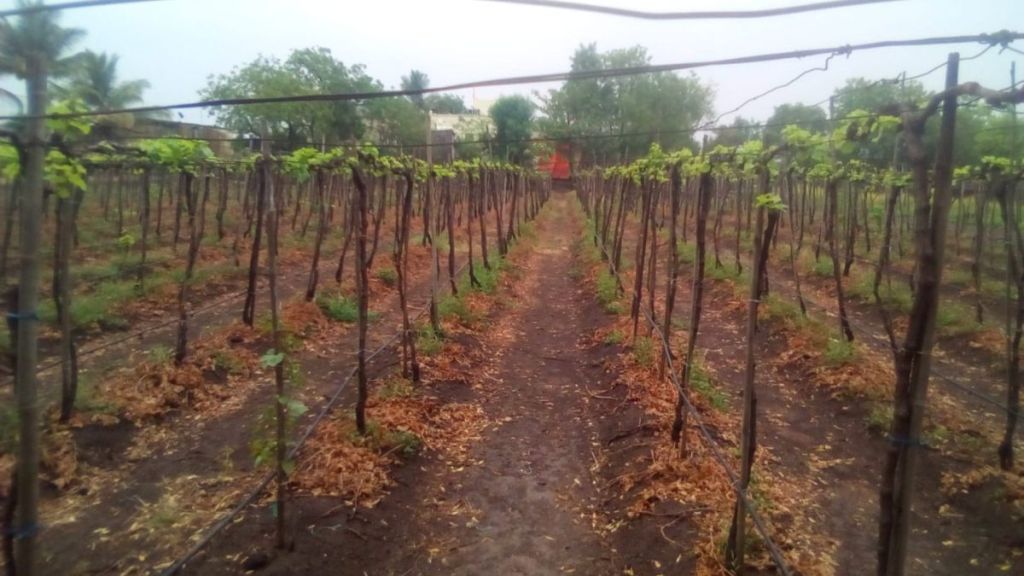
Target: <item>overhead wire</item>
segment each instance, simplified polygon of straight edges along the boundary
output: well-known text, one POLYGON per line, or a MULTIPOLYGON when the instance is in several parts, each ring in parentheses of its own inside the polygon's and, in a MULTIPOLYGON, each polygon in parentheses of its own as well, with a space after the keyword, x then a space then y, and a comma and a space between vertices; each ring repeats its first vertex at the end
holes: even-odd
POLYGON ((699 20, 722 19, 751 19, 766 18, 818 11, 874 4, 888 3, 902 0, 835 0, 767 9, 667 12, 645 11, 579 2, 569 2, 557 0, 482 0, 490 2, 543 7, 595 13, 630 18, 650 20, 699 20))
POLYGON ((31 4, 14 9, 0 10, 0 18, 4 18, 20 16, 44 12, 77 9, 82 8, 92 8, 105 6, 130 4, 159 1, 161 0, 79 0, 75 1, 53 4, 31 4))

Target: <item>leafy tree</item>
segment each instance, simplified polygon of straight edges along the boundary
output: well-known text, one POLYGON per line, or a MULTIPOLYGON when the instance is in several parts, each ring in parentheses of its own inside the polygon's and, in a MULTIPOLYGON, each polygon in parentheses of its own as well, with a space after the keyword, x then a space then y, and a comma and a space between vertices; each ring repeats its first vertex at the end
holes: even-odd
POLYGON ((528 140, 532 137, 534 105, 527 97, 520 95, 502 96, 491 106, 490 115, 495 124, 496 129, 495 144, 495 153, 497 157, 518 165, 525 165, 530 159, 528 140))
MULTIPOLYGON (((888 81, 872 81, 862 78, 854 78, 848 80, 844 86, 835 91, 833 100, 835 118, 843 118, 858 110, 873 113, 887 112, 892 114, 899 105, 919 103, 926 98, 927 93, 919 82, 914 81, 899 83, 888 81)), ((885 134, 875 140, 864 142, 857 148, 856 158, 879 167, 887 167, 892 163, 897 144, 897 136, 893 134, 885 134)), ((926 138, 926 143, 929 147, 934 138, 926 138)), ((937 130, 937 123, 933 129, 937 130)))
POLYGON ((761 130, 756 126, 754 122, 741 116, 736 116, 729 127, 718 131, 716 136, 713 141, 713 145, 719 145, 729 147, 735 147, 741 145, 750 140, 756 140, 760 138, 761 130))
POLYGON ((955 138, 954 158, 957 165, 982 165, 984 157, 994 157, 1013 158, 1016 154, 1011 140, 1014 128, 1013 112, 994 110, 987 106, 977 108, 963 107, 958 110, 955 138))
POLYGON ((844 117, 856 110, 866 110, 872 112, 879 112, 888 107, 901 103, 914 103, 922 101, 928 94, 919 82, 915 81, 900 83, 889 81, 871 81, 864 78, 853 78, 848 80, 844 86, 836 90, 834 94, 834 111, 836 117, 844 117))
MULTIPOLYGON (((67 51, 86 34, 83 30, 75 28, 65 28, 58 25, 59 11, 38 11, 24 14, 12 23, 8 20, 0 20, 0 74, 10 74, 22 79, 26 78, 29 56, 35 54, 39 54, 49 76, 58 77, 66 75, 72 67, 73 58, 66 55, 67 51)), ((19 0, 18 8, 24 8, 40 3, 19 0)))
POLYGON ((584 77, 589 72, 617 68, 645 66, 651 63, 647 50, 639 46, 600 53, 594 44, 579 46, 572 58, 571 71, 581 77, 570 79, 560 88, 541 96, 545 117, 540 125, 544 135, 573 141, 573 163, 591 164, 622 161, 641 156, 655 143, 666 149, 694 146, 693 135, 689 131, 711 112, 712 91, 694 75, 682 76, 672 73, 659 73, 599 79, 584 77), (596 136, 607 135, 609 138, 592 138, 596 136))
POLYGON ((384 144, 389 144, 403 146, 418 144, 423 144, 427 122, 426 113, 410 101, 402 98, 384 98, 368 101, 365 106, 365 116, 370 126, 371 131, 375 133, 375 141, 384 144))
POLYGON ((818 107, 797 103, 792 104, 783 104, 776 107, 772 115, 767 122, 768 126, 764 130, 765 140, 768 145, 777 145, 783 142, 782 132, 784 128, 790 125, 796 125, 812 133, 824 133, 828 131, 828 120, 825 111, 818 107))
POLYGON ((431 94, 425 98, 424 105, 425 109, 435 113, 444 114, 462 114, 467 112, 468 110, 462 98, 453 94, 431 94))
MULTIPOLYGON (((286 61, 260 56, 248 64, 210 79, 206 88, 199 93, 206 99, 283 96, 299 93, 361 92, 380 90, 380 84, 365 73, 362 65, 347 66, 334 58, 330 50, 323 48, 308 48, 293 51, 286 61)), ((343 141, 361 137, 365 129, 357 102, 315 102, 311 103, 280 103, 215 109, 211 112, 224 126, 245 134, 261 134, 272 138, 285 140, 289 149, 299 148, 308 142, 343 141)))
MULTIPOLYGON (((316 47, 296 50, 292 52, 285 64, 287 70, 318 93, 369 92, 381 89, 381 84, 366 73, 364 65, 358 64, 348 66, 335 58, 330 50, 322 47, 316 47)), ((328 139, 345 140, 358 137, 363 133, 364 127, 358 103, 353 102, 333 102, 329 103, 312 103, 307 106, 321 124, 311 129, 313 140, 323 137, 328 139)))
POLYGON ((149 82, 143 79, 120 82, 118 78, 117 66, 120 56, 86 50, 73 57, 74 67, 70 74, 68 83, 59 90, 70 98, 78 98, 91 109, 101 111, 118 109, 142 102, 144 91, 150 86, 149 82))
MULTIPOLYGON (((425 73, 421 71, 413 69, 407 76, 403 76, 401 80, 401 90, 422 90, 428 88, 430 83, 429 76, 425 73)), ((421 109, 425 109, 425 100, 423 94, 413 95, 408 97, 411 102, 421 109)))

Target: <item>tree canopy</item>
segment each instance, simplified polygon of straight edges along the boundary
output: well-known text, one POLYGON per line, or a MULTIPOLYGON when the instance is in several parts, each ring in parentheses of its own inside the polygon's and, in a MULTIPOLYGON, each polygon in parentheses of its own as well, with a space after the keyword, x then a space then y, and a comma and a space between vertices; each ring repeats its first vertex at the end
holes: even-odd
POLYGON ((495 141, 495 153, 498 159, 504 160, 519 165, 524 165, 531 159, 529 139, 532 137, 534 105, 527 97, 518 95, 500 97, 490 108, 490 116, 494 122, 496 130, 495 141))
MULTIPOLYGON (((306 48, 292 51, 286 60, 260 56, 248 64, 236 68, 229 73, 211 77, 206 88, 199 93, 205 98, 273 97, 301 93, 364 92, 380 90, 382 85, 366 73, 362 65, 347 66, 333 56, 330 50, 325 48, 306 48)), ((365 127, 358 104, 354 102, 315 102, 267 104, 241 107, 226 107, 215 109, 211 112, 221 124, 240 133, 257 134, 284 140, 289 148, 295 148, 309 142, 350 140, 362 137, 365 127)))
MULTIPOLYGON (((642 155, 655 143, 666 149, 695 146, 691 130, 711 114, 713 91, 692 74, 683 76, 668 72, 609 78, 571 78, 561 87, 542 95, 544 118, 541 126, 544 133, 554 138, 577 139, 573 141, 575 160, 586 164, 622 161, 642 155)), ((607 69, 650 65, 651 59, 646 49, 639 46, 600 53, 595 44, 580 46, 571 58, 571 73, 582 73, 607 69)))
POLYGON ((829 128, 828 119, 824 110, 816 106, 796 103, 792 104, 783 104, 776 107, 764 130, 764 138, 766 143, 770 145, 777 145, 782 143, 783 139, 782 133, 784 128, 789 125, 796 125, 812 133, 826 133, 829 128))

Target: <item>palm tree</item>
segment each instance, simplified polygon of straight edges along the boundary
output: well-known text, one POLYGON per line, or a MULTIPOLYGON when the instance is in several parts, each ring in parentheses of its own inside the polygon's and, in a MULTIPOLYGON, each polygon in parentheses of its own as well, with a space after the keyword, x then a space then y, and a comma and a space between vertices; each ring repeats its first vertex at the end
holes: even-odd
MULTIPOLYGON (((0 20, 0 75, 12 74, 21 79, 26 79, 29 71, 29 60, 35 55, 50 77, 61 77, 69 72, 73 64, 74 57, 65 56, 66 52, 85 35, 85 31, 77 28, 64 28, 58 25, 59 11, 48 10, 23 13, 14 24, 7 20, 0 20)), ((30 8, 42 3, 28 0, 19 0, 19 9, 30 8)))
POLYGON ((80 99, 91 109, 99 111, 106 111, 124 108, 143 101, 143 92, 151 85, 143 79, 119 82, 117 67, 120 59, 117 54, 97 53, 90 50, 86 50, 72 57, 74 67, 69 76, 69 81, 60 90, 61 94, 80 99))
MULTIPOLYGON (((421 71, 413 69, 408 76, 401 77, 401 90, 422 90, 428 88, 430 81, 428 75, 421 71)), ((420 94, 409 96, 409 99, 421 109, 424 107, 424 96, 420 94)))

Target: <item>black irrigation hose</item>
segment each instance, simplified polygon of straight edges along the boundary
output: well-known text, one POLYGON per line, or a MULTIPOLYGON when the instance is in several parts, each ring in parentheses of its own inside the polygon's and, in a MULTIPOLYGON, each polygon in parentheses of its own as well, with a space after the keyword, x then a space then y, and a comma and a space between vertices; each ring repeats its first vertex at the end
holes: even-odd
MULTIPOLYGON (((174 318, 147 327, 118 338, 87 349, 80 350, 77 355, 78 359, 94 354, 111 347, 137 338, 141 339, 145 335, 179 322, 179 318, 174 318)), ((222 297, 215 302, 189 312, 190 319, 196 315, 228 304, 247 293, 243 290, 222 297)), ((37 373, 62 365, 62 360, 56 359, 37 367, 37 373)))
MULTIPOLYGON (((685 394, 674 369, 670 345, 664 336, 662 328, 650 315, 647 309, 641 305, 641 311, 661 341, 668 372, 679 396, 683 399, 687 411, 692 417, 706 446, 710 449, 714 458, 729 478, 733 492, 743 501, 746 510, 766 546, 773 561, 784 576, 791 576, 792 574, 782 555, 781 551, 769 535, 766 525, 760 516, 754 503, 744 489, 740 488, 736 475, 729 465, 726 457, 704 424, 697 409, 685 394)), ((600 247, 609 267, 616 278, 620 290, 625 291, 622 280, 602 241, 600 247)), ((637 298, 635 289, 632 297, 637 298)))

